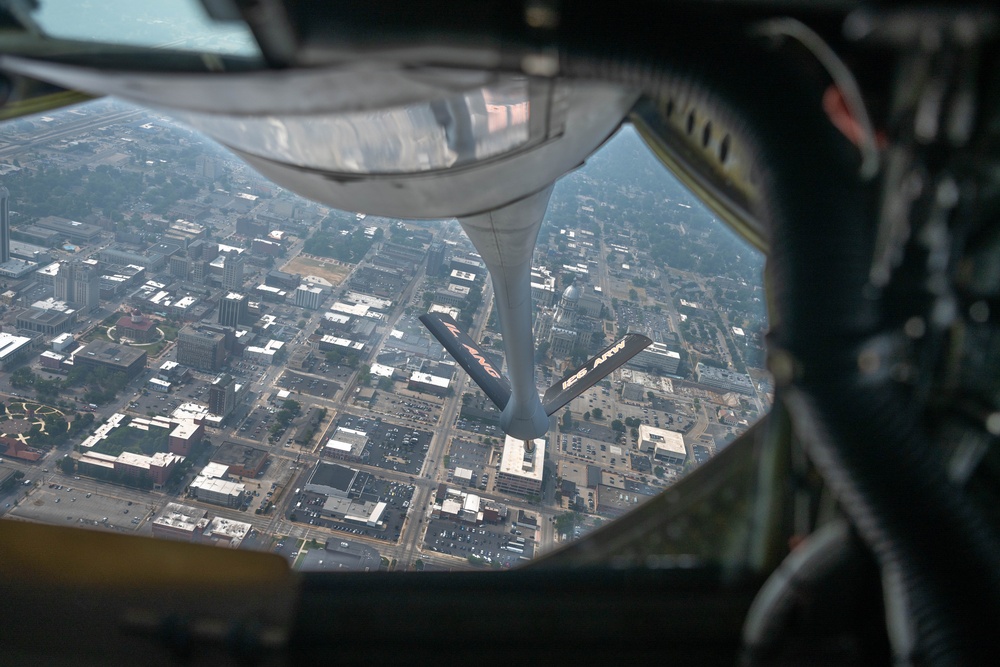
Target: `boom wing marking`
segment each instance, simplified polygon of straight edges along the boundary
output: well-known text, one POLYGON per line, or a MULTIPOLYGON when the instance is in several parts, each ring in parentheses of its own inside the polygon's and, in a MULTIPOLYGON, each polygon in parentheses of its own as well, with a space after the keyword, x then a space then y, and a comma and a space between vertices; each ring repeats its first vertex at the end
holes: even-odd
POLYGON ((428 313, 419 318, 424 325, 445 348, 500 410, 504 409, 510 397, 511 389, 508 382, 480 348, 467 334, 460 329, 458 323, 450 316, 440 313, 428 313))
POLYGON ((547 390, 542 400, 547 414, 551 415, 615 370, 653 342, 642 334, 630 333, 626 336, 605 348, 581 367, 572 371, 554 384, 547 390))

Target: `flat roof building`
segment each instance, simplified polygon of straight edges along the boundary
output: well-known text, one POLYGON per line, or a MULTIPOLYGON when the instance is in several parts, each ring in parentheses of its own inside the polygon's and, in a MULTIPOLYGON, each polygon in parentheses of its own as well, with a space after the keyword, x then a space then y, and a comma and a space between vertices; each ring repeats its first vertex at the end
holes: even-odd
POLYGON ((295 291, 295 305, 315 310, 319 308, 323 298, 323 289, 315 286, 308 286, 303 284, 298 286, 295 291))
POLYGON ((229 441, 224 441, 211 458, 212 462, 228 466, 230 475, 247 478, 255 478, 263 469, 268 457, 268 451, 229 441))
POLYGON ((639 447, 640 451, 651 454, 655 460, 674 465, 683 465, 686 458, 687 453, 682 434, 665 429, 653 427, 642 423, 639 428, 639 447))
POLYGON ((247 346, 243 352, 243 358, 257 363, 266 364, 272 364, 282 358, 285 345, 283 341, 271 339, 263 346, 247 346))
POLYGON ((333 435, 324 446, 323 454, 335 458, 354 461, 360 461, 365 448, 368 442, 367 432, 343 427, 338 427, 333 435))
POLYGON ((211 519, 202 531, 200 542, 237 549, 252 529, 252 524, 217 516, 211 519))
POLYGON ((246 323, 248 316, 248 300, 246 295, 234 292, 229 292, 219 301, 218 312, 218 324, 225 326, 235 328, 239 325, 246 323))
POLYGON ((449 389, 450 381, 446 378, 434 376, 427 373, 417 372, 413 372, 409 380, 408 387, 410 390, 429 393, 440 396, 445 395, 449 389))
POLYGON ((0 369, 6 369, 21 362, 25 358, 30 355, 32 348, 30 337, 16 335, 6 332, 0 332, 0 369))
POLYGON ((146 366, 147 352, 143 350, 106 341, 97 340, 90 343, 84 348, 78 351, 74 358, 74 365, 78 367, 98 369, 103 368, 113 372, 123 372, 126 376, 130 380, 142 373, 146 366))
POLYGON ((231 375, 224 373, 215 378, 209 387, 209 395, 208 400, 210 412, 224 418, 232 411, 236 404, 235 387, 236 384, 234 379, 231 375))
POLYGON ((477 278, 476 274, 458 270, 453 270, 450 275, 450 279, 453 284, 457 284, 462 286, 471 287, 475 285, 477 278))
POLYGON ((534 440, 534 449, 530 452, 526 450, 524 441, 508 435, 505 439, 501 462, 496 478, 496 490, 503 492, 521 495, 537 495, 541 493, 545 450, 545 440, 541 438, 534 440))
POLYGON ((698 362, 696 369, 698 382, 709 387, 727 392, 735 392, 750 395, 754 393, 753 383, 749 375, 738 373, 734 371, 709 366, 698 362))
POLYGON ((154 537, 173 539, 184 541, 196 541, 199 535, 208 524, 207 511, 203 508, 196 508, 178 503, 170 502, 165 505, 160 515, 151 523, 152 533, 154 537))
MULTIPOLYGON (((37 307, 33 306, 17 314, 15 321, 16 329, 51 335, 68 332, 76 323, 76 311, 67 307, 57 308, 37 307)), ((57 304, 62 303, 52 300, 48 300, 37 304, 57 304)))
POLYGON ((358 475, 358 471, 343 465, 320 461, 310 476, 305 488, 307 491, 337 498, 347 498, 354 481, 358 475))
POLYGON ((230 507, 239 507, 247 495, 244 483, 206 477, 199 474, 189 486, 192 496, 204 502, 230 507))
POLYGON ((202 370, 219 370, 225 361, 225 336, 221 333, 189 325, 184 327, 178 332, 177 341, 177 363, 193 367, 202 370))
POLYGON ((666 374, 676 375, 680 361, 680 356, 678 352, 669 350, 663 342, 654 342, 629 360, 627 364, 634 367, 656 371, 666 374))

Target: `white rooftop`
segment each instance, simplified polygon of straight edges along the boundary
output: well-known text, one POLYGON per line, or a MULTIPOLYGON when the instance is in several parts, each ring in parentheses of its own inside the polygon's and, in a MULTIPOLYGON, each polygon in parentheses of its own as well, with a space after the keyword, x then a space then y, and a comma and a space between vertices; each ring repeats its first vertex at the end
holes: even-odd
POLYGON ((229 468, 230 467, 224 464, 214 462, 210 462, 201 471, 200 475, 209 478, 221 479, 226 477, 229 468))
POLYGON ((534 440, 534 451, 529 453, 525 449, 523 440, 507 435, 505 439, 499 472, 540 481, 543 474, 545 446, 545 439, 539 438, 534 440))
POLYGON ((417 372, 413 372, 411 376, 410 381, 429 385, 442 388, 447 388, 451 382, 448 379, 431 375, 427 373, 417 372))
POLYGON ((674 431, 650 426, 646 424, 641 424, 639 428, 639 437, 642 448, 650 447, 650 442, 655 449, 669 452, 681 456, 686 456, 686 449, 684 443, 682 434, 674 431))
POLYGON ((372 363, 370 370, 371 375, 379 377, 392 377, 394 370, 392 367, 376 363, 372 363))

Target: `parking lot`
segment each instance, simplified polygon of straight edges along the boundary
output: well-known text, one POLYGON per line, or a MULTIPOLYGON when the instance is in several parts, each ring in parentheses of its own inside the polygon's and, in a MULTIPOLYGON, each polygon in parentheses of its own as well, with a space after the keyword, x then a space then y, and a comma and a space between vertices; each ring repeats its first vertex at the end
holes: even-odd
MULTIPOLYGON (((459 467, 468 469, 472 471, 471 487, 487 488, 489 461, 493 447, 458 438, 453 438, 450 447, 448 457, 448 482, 452 483, 454 470, 459 467)), ((461 482, 458 480, 453 480, 456 484, 461 482)))
MULTIPOLYGON (((603 468, 618 472, 625 472, 629 470, 630 464, 634 464, 636 457, 626 446, 591 439, 574 433, 558 435, 559 450, 565 456, 574 457, 590 463, 598 464, 603 468)), ((636 472, 648 472, 637 468, 631 468, 636 472)))
POLYGON ((368 443, 362 454, 362 463, 415 476, 419 474, 432 436, 431 432, 417 429, 401 424, 385 421, 380 418, 370 419, 343 413, 330 429, 329 434, 334 433, 337 426, 366 432, 368 437, 368 443))
POLYGON ((386 392, 379 392, 377 401, 374 408, 384 413, 389 414, 396 418, 400 418, 423 424, 432 425, 437 423, 440 413, 441 406, 408 396, 402 396, 386 392))
MULTIPOLYGON (((263 443, 267 446, 267 441, 271 435, 270 430, 275 421, 275 415, 280 410, 280 406, 274 406, 258 405, 246 415, 245 419, 233 427, 233 434, 244 439, 255 440, 263 443)), ((293 444, 287 441, 296 433, 297 425, 294 419, 286 429, 275 434, 275 442, 282 439, 284 448, 288 448, 293 444)), ((306 404, 301 404, 301 414, 299 419, 303 418, 311 406, 306 404)))
POLYGON ((151 514, 147 506, 66 485, 49 483, 35 490, 16 507, 7 511, 12 516, 43 523, 81 526, 108 530, 137 531, 151 514))
POLYGON ((695 460, 699 465, 706 462, 711 456, 709 449, 702 445, 696 444, 692 446, 693 453, 695 460))
POLYGON ((207 404, 208 400, 208 382, 196 378, 168 393, 150 391, 143 386, 133 389, 132 395, 129 400, 128 406, 132 411, 145 415, 152 413, 159 415, 167 415, 182 403, 193 402, 207 404))
POLYGON ((334 398, 339 390, 343 388, 341 384, 332 380, 323 380, 286 370, 277 381, 277 386, 304 394, 330 399, 334 398))
POLYGON ((479 435, 501 439, 504 437, 502 432, 498 426, 499 414, 498 412, 497 423, 492 423, 481 421, 464 420, 461 416, 457 417, 455 426, 462 430, 479 435))
POLYGON ((388 505, 382 517, 382 527, 372 527, 328 517, 322 514, 322 508, 327 499, 325 495, 302 491, 291 500, 288 517, 291 521, 293 514, 297 522, 341 532, 347 535, 365 536, 392 542, 397 541, 412 499, 414 487, 364 473, 358 479, 361 486, 357 500, 364 502, 386 502, 388 505))
POLYGON ((533 557, 534 551, 534 542, 523 537, 521 529, 489 525, 473 526, 440 519, 429 522, 425 536, 424 547, 432 551, 464 558, 472 556, 482 559, 485 563, 502 567, 511 567, 533 557), (524 541, 522 546, 518 541, 524 541))
POLYGON ((406 421, 421 425, 432 426, 436 425, 440 415, 440 407, 431 404, 427 405, 421 401, 407 397, 403 397, 388 391, 380 390, 375 392, 373 401, 365 404, 370 411, 388 416, 399 421, 406 421))

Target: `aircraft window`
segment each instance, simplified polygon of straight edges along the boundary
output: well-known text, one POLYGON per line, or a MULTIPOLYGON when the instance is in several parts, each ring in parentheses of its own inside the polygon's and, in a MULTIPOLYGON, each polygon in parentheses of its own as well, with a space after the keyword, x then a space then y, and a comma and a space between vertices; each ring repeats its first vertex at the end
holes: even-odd
MULTIPOLYGON (((74 108, 0 125, 6 146, 3 182, 15 230, 45 233, 30 222, 107 217, 101 228, 78 224, 90 237, 51 251, 51 260, 93 256, 121 268, 101 279, 101 310, 75 337, 84 346, 121 345, 112 360, 146 352, 148 370, 128 382, 66 369, 63 360, 81 352, 57 347, 1 379, 10 395, 0 416, 0 431, 19 440, 0 465, 19 480, 1 493, 2 513, 18 519, 275 551, 303 569, 338 570, 503 568, 526 563, 641 505, 720 451, 769 410, 772 385, 763 370, 763 334, 767 325, 761 281, 763 258, 720 223, 655 160, 634 129, 627 125, 582 167, 558 181, 536 245, 532 276, 539 392, 627 331, 645 334, 656 344, 558 411, 542 451, 519 450, 520 460, 508 462, 495 408, 416 320, 429 309, 454 310, 457 319, 467 319, 487 355, 502 359, 500 330, 486 309, 491 291, 463 233, 454 221, 413 222, 328 210, 269 183, 211 140, 156 113, 105 99, 74 108), (246 249, 242 285, 259 303, 246 316, 263 332, 249 349, 265 366, 234 357, 224 373, 251 393, 234 388, 234 409, 221 427, 207 421, 202 444, 189 451, 175 441, 177 424, 228 399, 213 388, 221 375, 180 357, 178 337, 188 305, 214 324, 230 308, 210 306, 211 283, 229 279, 214 246, 246 249), (135 278, 127 267, 150 241, 170 253, 152 284, 135 278), (317 308, 281 293, 287 274, 302 274, 320 288, 317 308), (266 361, 268 340, 284 342, 286 361, 266 361), (399 293, 409 296, 396 321, 384 321, 399 293), (189 374, 175 373, 174 362, 194 364, 189 374), (364 349, 374 341, 380 347, 366 359, 364 349)), ((26 297, 30 303, 52 297, 54 286, 38 283, 26 297)), ((721 160, 728 150, 728 134, 719 146, 721 160)))
POLYGON ((247 26, 242 22, 223 23, 211 21, 199 0, 159 0, 154 3, 135 2, 131 0, 102 0, 98 2, 82 3, 71 0, 41 0, 31 16, 45 34, 54 37, 99 43, 187 50, 226 55, 259 56, 260 52, 247 26))

